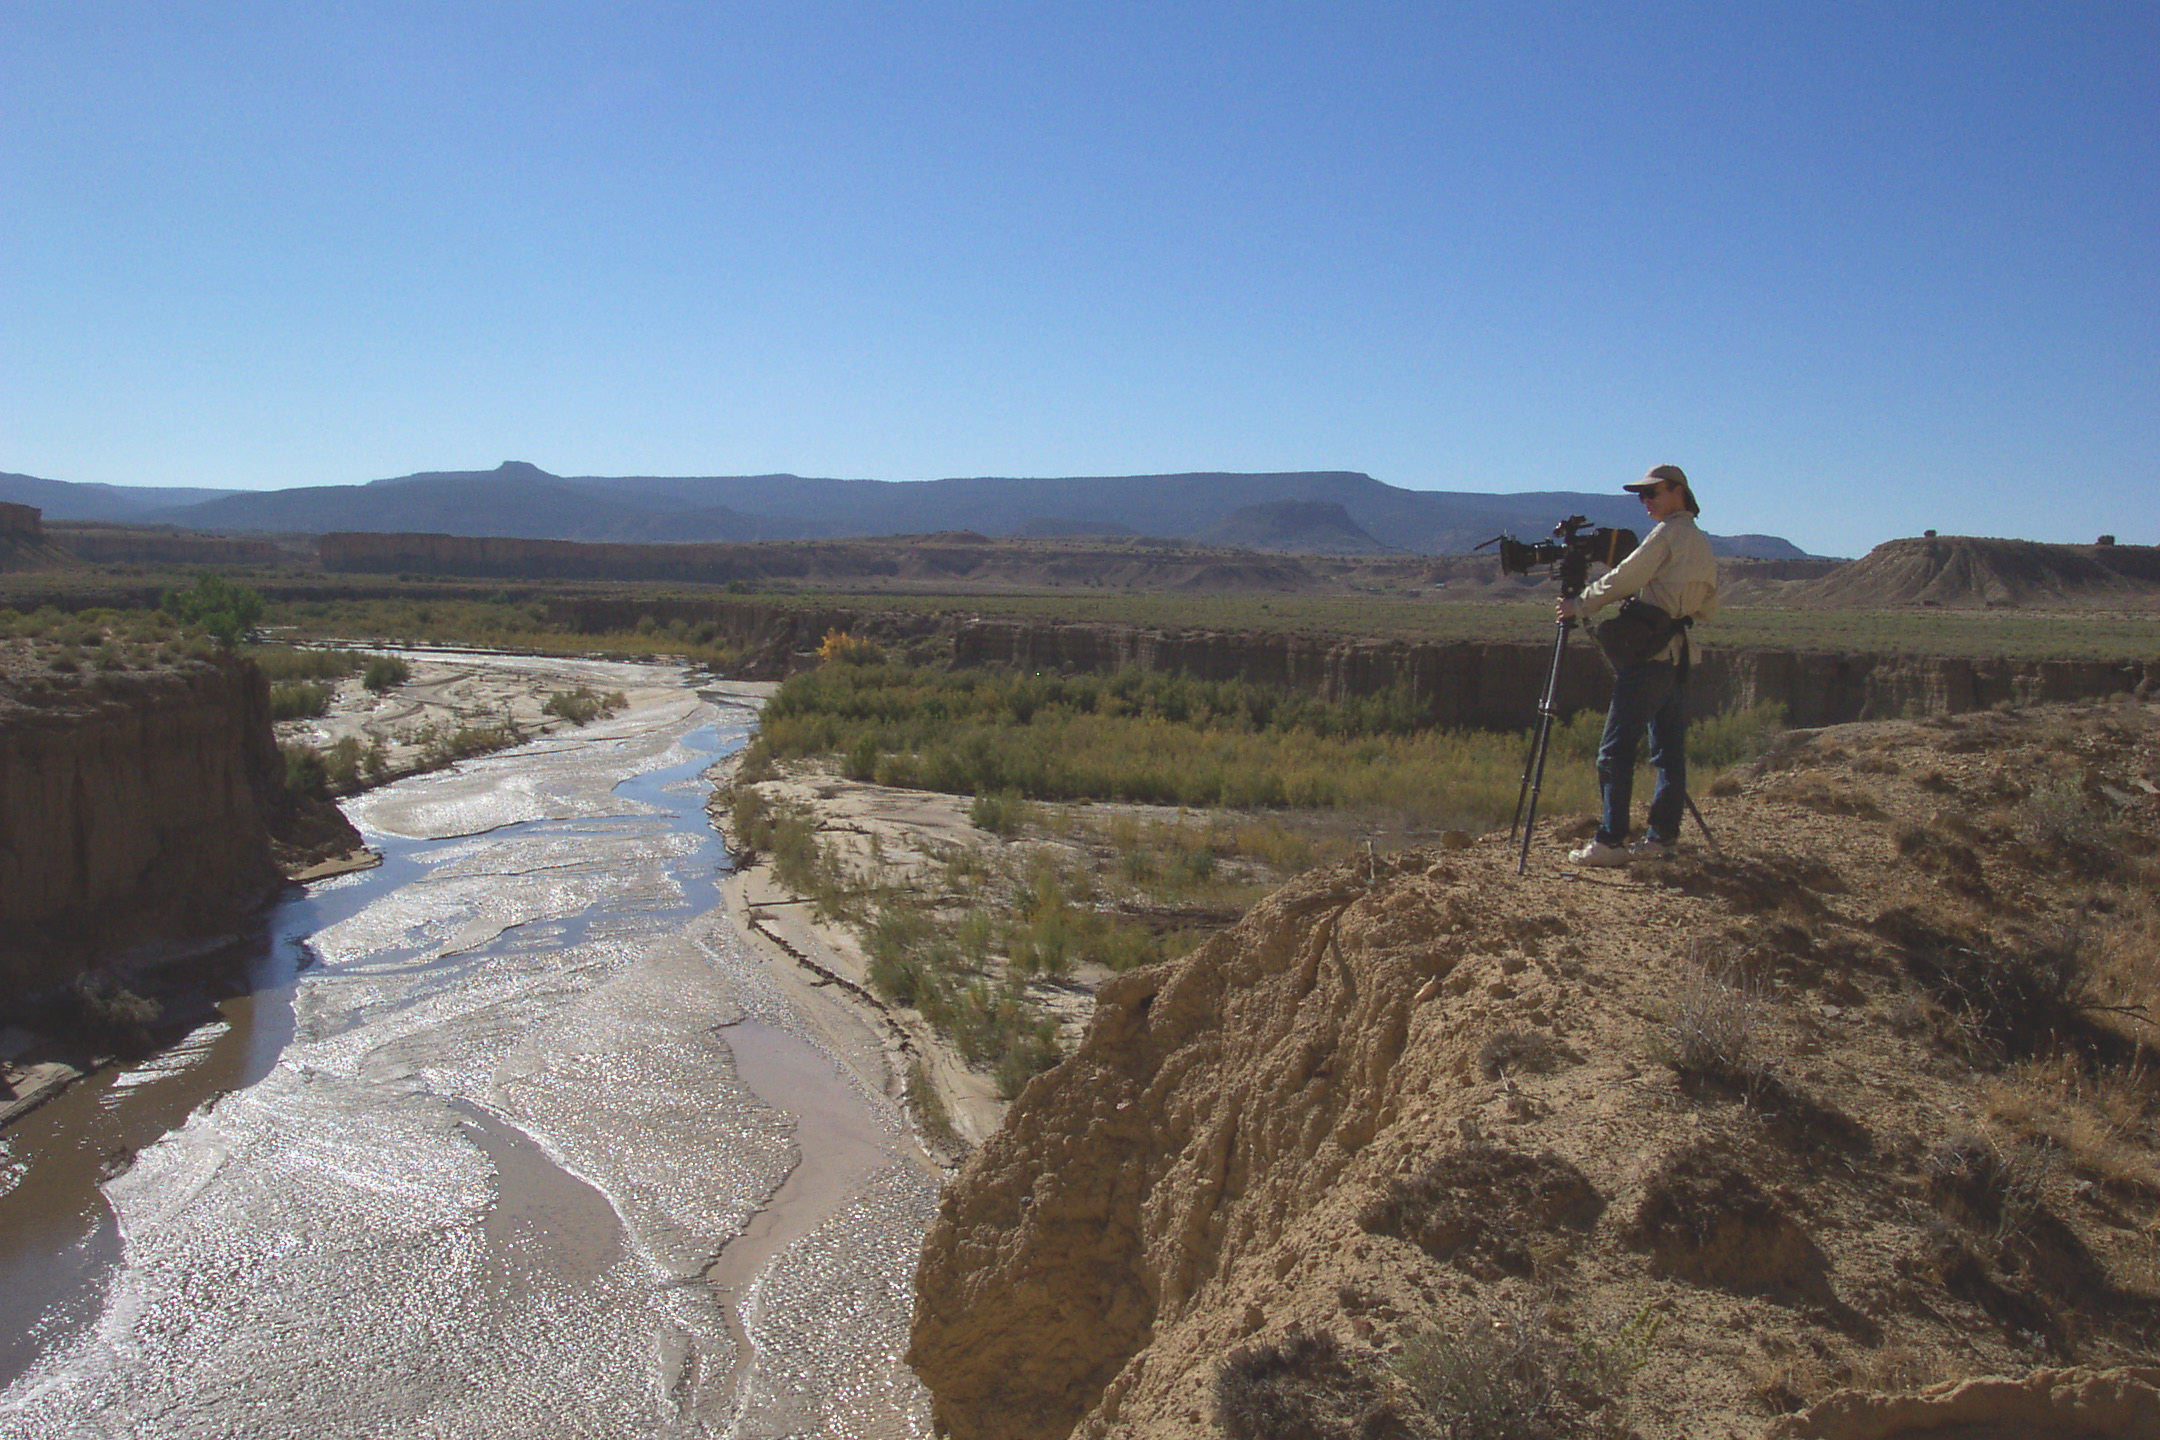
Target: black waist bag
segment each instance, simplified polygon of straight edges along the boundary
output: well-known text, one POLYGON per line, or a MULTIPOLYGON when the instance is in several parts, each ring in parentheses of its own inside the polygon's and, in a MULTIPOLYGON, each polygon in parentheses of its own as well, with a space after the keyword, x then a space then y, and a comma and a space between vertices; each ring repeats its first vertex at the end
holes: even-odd
POLYGON ((1675 637, 1684 635, 1692 620, 1687 617, 1675 618, 1662 608, 1632 596, 1623 602, 1611 619, 1593 627, 1593 638, 1610 666, 1617 672, 1628 667, 1646 662, 1661 653, 1675 637))

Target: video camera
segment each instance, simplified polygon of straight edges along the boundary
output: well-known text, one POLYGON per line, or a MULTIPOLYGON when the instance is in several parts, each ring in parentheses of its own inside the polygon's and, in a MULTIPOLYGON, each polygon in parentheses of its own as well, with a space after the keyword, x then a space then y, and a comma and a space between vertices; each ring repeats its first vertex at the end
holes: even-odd
POLYGON ((1579 597, 1587 583, 1590 564, 1599 563, 1611 568, 1626 558, 1640 543, 1634 531, 1616 527, 1592 527, 1583 515, 1568 517, 1554 526, 1552 541, 1521 542, 1506 533, 1473 547, 1478 551, 1497 544, 1503 574, 1525 574, 1550 565, 1559 579, 1564 597, 1579 597))

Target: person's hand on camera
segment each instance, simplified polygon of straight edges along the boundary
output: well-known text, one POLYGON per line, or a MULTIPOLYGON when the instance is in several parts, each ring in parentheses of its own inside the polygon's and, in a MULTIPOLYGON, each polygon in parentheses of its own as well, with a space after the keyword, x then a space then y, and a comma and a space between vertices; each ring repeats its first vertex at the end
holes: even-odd
POLYGON ((1578 618, 1578 608, 1576 600, 1572 597, 1563 596, 1556 603, 1556 614, 1559 620, 1563 622, 1570 621, 1578 618))

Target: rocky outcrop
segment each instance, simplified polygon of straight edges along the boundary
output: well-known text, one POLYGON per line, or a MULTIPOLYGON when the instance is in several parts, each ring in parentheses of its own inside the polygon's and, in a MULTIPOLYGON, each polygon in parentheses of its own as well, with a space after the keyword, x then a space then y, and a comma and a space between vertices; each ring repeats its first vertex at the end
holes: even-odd
POLYGON ((1033 1081, 944 1195, 923 1249, 909 1356, 953 1440, 1182 1440, 1480 1434, 1694 1436, 2151 1435, 2150 1353, 2160 1305, 2149 1240, 2160 1220, 2160 1138, 2147 1126, 2101 1145, 2075 1138, 2091 1112, 2025 1091, 2006 1054, 2047 1053, 2100 1086, 2145 1083, 2154 982, 2121 992, 2122 1017, 2075 1015, 2006 979, 2060 964, 2041 896, 2060 890, 2063 854, 1974 824, 2020 783, 2076 787, 2108 819, 2112 860, 2078 851, 2107 931, 2087 953, 2147 945, 2151 856, 2160 855, 2160 707, 2108 704, 1813 732, 1702 800, 1723 848, 1621 873, 1570 870, 1560 841, 1541 842, 1519 878, 1511 845, 1367 857, 1295 880, 1191 955, 1110 980, 1075 1053, 1033 1081), (1936 833, 1965 835, 1963 888, 1912 855, 1936 833), (1941 968, 1948 953, 1986 973, 1991 1000, 1941 968), (1947 1375, 2017 1378, 1896 1396, 1947 1375))
POLYGON ((86 970, 148 962, 229 929, 281 885, 280 857, 295 863, 360 847, 359 836, 332 806, 288 795, 272 733, 267 683, 251 662, 224 658, 154 671, 102 674, 64 686, 11 686, 0 698, 0 961, 0 993, 19 998, 66 983, 86 970))
MULTIPOLYGON (((1130 627, 985 619, 966 623, 955 635, 955 660, 962 665, 998 664, 1033 670, 1112 671, 1128 667, 1311 690, 1332 699, 1371 695, 1402 685, 1441 725, 1514 730, 1533 723, 1551 657, 1550 646, 1484 642, 1363 641, 1311 635, 1149 630, 1130 627)), ((1698 657, 1690 700, 1700 714, 1770 702, 1784 705, 1789 723, 1809 727, 1857 720, 1969 711, 2003 703, 2022 704, 2130 693, 2160 684, 2160 659, 2129 662, 1995 659, 1712 648, 1698 657)), ((1606 705, 1611 678, 1591 647, 1577 641, 1564 655, 1558 704, 1563 712, 1606 705)))
POLYGON ((0 501, 0 539, 23 541, 35 543, 42 539, 41 511, 36 507, 0 501))
POLYGON ((1983 608, 1989 607, 2126 605, 2148 607, 2160 602, 2160 546, 2074 546, 2005 539, 1931 535, 1895 540, 1876 546, 1866 557, 1790 594, 1791 602, 1830 608, 1914 605, 1983 608))

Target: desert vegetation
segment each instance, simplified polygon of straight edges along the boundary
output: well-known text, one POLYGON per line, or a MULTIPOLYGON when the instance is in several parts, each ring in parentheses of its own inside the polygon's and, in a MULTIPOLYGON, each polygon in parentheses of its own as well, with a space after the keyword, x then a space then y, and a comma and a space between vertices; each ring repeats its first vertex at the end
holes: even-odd
POLYGON ((364 634, 382 644, 424 642, 563 655, 598 653, 629 657, 675 657, 725 674, 741 665, 742 652, 722 642, 716 621, 645 615, 628 627, 584 629, 558 618, 547 598, 514 598, 508 594, 482 600, 440 595, 420 586, 413 596, 281 601, 274 605, 270 620, 295 637, 332 639, 364 634))
MULTIPOLYGON (((1208 630, 1423 641, 1549 642, 1552 634, 1551 586, 1525 585, 1522 601, 1450 601, 1420 594, 1157 594, 1111 591, 1023 595, 923 595, 731 588, 700 589, 627 584, 604 588, 604 593, 652 597, 654 611, 630 627, 585 631, 566 624, 545 598, 507 594, 486 601, 442 596, 419 584, 411 597, 280 600, 271 592, 268 620, 306 636, 371 635, 566 653, 593 649, 624 654, 680 655, 724 672, 742 658, 721 640, 717 622, 683 613, 746 600, 773 607, 877 613, 955 622, 975 615, 1050 623, 1098 623, 1175 631, 1208 630)), ((2136 612, 2076 615, 2035 611, 1823 610, 1746 606, 1727 608, 1701 638, 1706 645, 1986 658, 2143 659, 2160 649, 2160 616, 2136 612)))
MULTIPOLYGON (((790 678, 767 704, 749 764, 822 755, 841 756, 850 778, 958 794, 1014 794, 1033 800, 1101 800, 1214 809, 1316 811, 1389 817, 1404 830, 1485 830, 1508 822, 1519 792, 1526 737, 1486 732, 1434 730, 1404 686, 1373 696, 1331 701, 1306 693, 1133 670, 1111 675, 1036 675, 877 663, 836 663, 790 678)), ((1584 807, 1595 800, 1591 770, 1603 716, 1585 711, 1557 732, 1545 793, 1554 808, 1584 807)), ((1702 721, 1690 735, 1691 760, 1708 776, 1752 754, 1779 723, 1778 711, 1766 708, 1702 721)))
POLYGON ((166 592, 161 607, 186 625, 206 632, 221 648, 232 649, 251 634, 262 617, 266 605, 260 593, 211 570, 199 573, 190 586, 166 592))
POLYGON ((4 653, 7 672, 21 684, 64 685, 98 674, 161 669, 209 658, 219 647, 206 632, 191 627, 164 610, 93 608, 70 612, 47 606, 28 612, 0 608, 0 653, 4 653))
MULTIPOLYGON (((1042 1002, 1056 988, 1183 954, 1236 919, 1262 893, 1302 870, 1416 836, 1503 829, 1514 810, 1527 736, 1435 731, 1405 689, 1352 700, 1160 673, 1054 676, 954 669, 889 660, 873 642, 835 631, 821 645, 821 665, 787 680, 767 703, 728 797, 730 829, 738 844, 770 856, 776 880, 861 939, 869 983, 887 1002, 915 1009, 969 1061, 988 1069, 1005 1097, 1058 1056, 1057 1027, 1042 1002), (936 847, 926 862, 904 867, 829 830, 814 798, 779 798, 767 781, 834 771, 857 783, 968 796, 967 817, 988 839, 936 847)), ((1592 760, 1602 716, 1587 713, 1561 731, 1547 780, 1547 804, 1582 809, 1593 804, 1592 760)), ((1695 748, 1711 775, 1765 747, 1779 717, 1767 709, 1704 723, 1695 748)))

